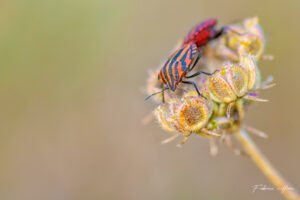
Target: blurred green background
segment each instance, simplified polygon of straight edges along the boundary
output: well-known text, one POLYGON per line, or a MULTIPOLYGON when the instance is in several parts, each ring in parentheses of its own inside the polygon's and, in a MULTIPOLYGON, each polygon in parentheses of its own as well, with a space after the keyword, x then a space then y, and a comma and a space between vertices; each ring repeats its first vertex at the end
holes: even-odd
POLYGON ((269 139, 254 138, 262 150, 282 173, 296 188, 300 189, 300 176, 299 115, 300 108, 299 103, 300 67, 299 63, 300 1, 296 0, 281 1, 277 0, 256 1, 236 0, 224 1, 208 0, 204 1, 188 0, 184 1, 138 0, 117 1, 87 0, 3 0, 0 7, 0 163, 0 200, 30 200, 41 199, 45 200, 102 199, 112 200, 119 199, 173 199, 283 199, 277 191, 260 191, 252 193, 253 185, 262 184, 271 185, 249 158, 235 156, 225 145, 221 145, 219 156, 210 157, 208 141, 202 137, 193 136, 182 149, 177 149, 175 143, 161 146, 160 141, 170 135, 161 130, 155 122, 143 127, 140 120, 155 107, 150 101, 145 103, 143 90, 148 69, 157 67, 183 35, 196 23, 210 17, 217 17, 221 26, 257 14, 264 29, 268 41, 266 52, 275 55, 275 61, 264 61, 260 63, 263 76, 274 75, 277 86, 264 92, 261 96, 272 100, 268 103, 258 103, 247 114, 247 123, 268 133, 269 139))

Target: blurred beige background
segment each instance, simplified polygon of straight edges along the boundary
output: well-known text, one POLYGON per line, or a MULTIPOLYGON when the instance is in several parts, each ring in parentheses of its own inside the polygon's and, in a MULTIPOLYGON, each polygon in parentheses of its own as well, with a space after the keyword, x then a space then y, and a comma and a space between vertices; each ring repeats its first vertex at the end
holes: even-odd
POLYGON ((299 103, 300 67, 299 61, 300 34, 300 0, 277 0, 257 1, 235 0, 227 1, 205 0, 168 1, 154 0, 101 1, 93 0, 3 0, 0 6, 0 118, 0 199, 7 200, 69 200, 90 199, 121 200, 142 199, 223 199, 283 199, 277 191, 268 191, 252 193, 252 186, 256 184, 264 184, 271 186, 269 182, 248 158, 235 156, 225 145, 221 145, 220 154, 216 157, 210 157, 208 141, 194 135, 182 149, 176 148, 175 142, 161 147, 160 141, 170 135, 161 130, 155 122, 143 127, 139 121, 155 107, 150 101, 145 103, 142 88, 145 84, 148 69, 157 67, 177 42, 195 23, 210 17, 219 18, 219 24, 223 25, 255 15, 259 16, 268 40, 267 53, 275 54, 275 61, 265 61, 260 63, 264 77, 273 74, 278 85, 274 88, 261 94, 272 102, 256 104, 247 114, 247 123, 269 133, 269 139, 254 138, 262 150, 282 173, 296 188, 300 189, 299 103))

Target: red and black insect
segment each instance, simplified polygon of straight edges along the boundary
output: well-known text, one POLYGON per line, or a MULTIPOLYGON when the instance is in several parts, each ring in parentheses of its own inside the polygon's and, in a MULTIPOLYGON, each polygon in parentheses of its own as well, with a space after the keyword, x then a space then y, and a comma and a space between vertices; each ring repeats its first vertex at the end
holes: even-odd
POLYGON ((194 74, 190 76, 186 76, 186 73, 190 71, 194 68, 198 61, 201 56, 201 48, 205 45, 210 41, 217 38, 222 35, 227 27, 223 27, 218 31, 214 29, 217 23, 217 19, 209 19, 197 25, 188 33, 183 42, 183 46, 174 53, 170 57, 162 68, 158 76, 158 78, 162 84, 166 85, 166 87, 163 87, 161 91, 153 94, 147 97, 146 100, 152 96, 159 93, 163 92, 168 89, 174 91, 179 83, 192 84, 196 90, 199 95, 203 97, 200 93, 197 87, 195 82, 189 81, 183 81, 182 78, 191 78, 201 74, 212 75, 215 73, 209 73, 201 71, 194 74), (194 62, 193 61, 195 56, 198 51, 198 55, 194 62))
POLYGON ((147 97, 146 100, 150 98, 150 97, 159 93, 163 92, 168 89, 175 91, 179 83, 189 84, 193 85, 199 96, 205 97, 201 95, 201 94, 198 89, 195 82, 191 81, 184 81, 181 79, 186 78, 191 78, 201 74, 211 75, 213 74, 201 71, 196 73, 189 76, 186 76, 187 72, 191 71, 194 68, 198 61, 201 56, 201 53, 199 52, 196 44, 192 42, 189 43, 180 48, 175 52, 174 52, 161 69, 159 73, 158 78, 163 85, 166 85, 160 92, 154 93, 147 97), (197 58, 195 59, 196 54, 197 58))
POLYGON ((231 31, 239 35, 244 35, 242 34, 237 32, 231 28, 229 27, 223 27, 219 30, 216 30, 215 27, 217 23, 217 20, 215 19, 209 19, 202 22, 197 25, 188 33, 184 39, 183 45, 185 45, 191 42, 197 43, 196 44, 198 48, 199 48, 205 45, 210 41, 219 37, 224 33, 227 31, 231 31))
POLYGON ((195 26, 186 36, 184 39, 183 45, 187 44, 191 42, 197 43, 196 44, 198 48, 203 46, 207 44, 210 40, 217 38, 223 34, 225 28, 220 28, 222 29, 218 31, 214 29, 217 23, 217 20, 215 19, 208 19, 195 26))

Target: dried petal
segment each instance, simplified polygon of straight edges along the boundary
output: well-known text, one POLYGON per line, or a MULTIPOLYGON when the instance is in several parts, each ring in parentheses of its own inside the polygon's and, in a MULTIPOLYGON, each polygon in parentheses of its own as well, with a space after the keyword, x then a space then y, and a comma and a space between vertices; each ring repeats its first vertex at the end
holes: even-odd
POLYGON ((194 133, 196 133, 196 134, 206 137, 211 137, 209 138, 214 137, 218 137, 222 136, 220 134, 205 128, 202 129, 198 131, 194 133))
POLYGON ((262 102, 267 102, 270 100, 264 99, 259 98, 257 94, 253 93, 249 93, 248 95, 244 96, 245 99, 253 101, 262 102))
POLYGON ((260 72, 257 65, 255 60, 253 56, 249 55, 245 56, 240 57, 240 65, 244 67, 247 71, 248 77, 248 91, 252 91, 251 90, 259 87, 261 83, 261 79, 260 72))

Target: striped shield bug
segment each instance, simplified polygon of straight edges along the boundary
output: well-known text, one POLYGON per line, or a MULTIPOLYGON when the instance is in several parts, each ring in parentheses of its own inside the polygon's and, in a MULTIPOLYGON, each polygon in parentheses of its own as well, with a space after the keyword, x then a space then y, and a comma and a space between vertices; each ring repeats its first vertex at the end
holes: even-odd
MULTIPOLYGON (((187 72, 191 71, 195 66, 201 57, 201 53, 199 52, 196 43, 191 42, 183 46, 173 53, 161 69, 158 75, 158 78, 162 84, 167 86, 164 86, 160 92, 153 93, 144 100, 148 100, 152 96, 160 93, 166 90, 170 89, 171 91, 175 91, 179 83, 181 83, 193 85, 199 96, 205 97, 200 93, 195 82, 191 81, 185 81, 181 79, 186 78, 192 78, 198 75, 202 74, 209 75, 213 74, 201 71, 186 77, 187 72)), ((163 96, 163 103, 164 101, 164 94, 163 96)))
POLYGON ((222 32, 222 28, 221 31, 217 32, 214 28, 217 23, 217 20, 215 19, 208 19, 195 26, 186 36, 183 43, 184 45, 189 43, 191 42, 195 42, 198 48, 199 47, 203 46, 206 44, 211 40, 218 37, 222 32))
POLYGON ((196 43, 196 44, 198 48, 203 46, 205 45, 210 41, 217 38, 223 34, 226 30, 231 30, 239 35, 241 34, 232 29, 228 27, 224 27, 219 30, 215 30, 215 27, 217 23, 217 20, 215 19, 209 19, 202 22, 197 25, 188 33, 184 39, 183 44, 184 45, 189 43, 192 42, 196 43))

